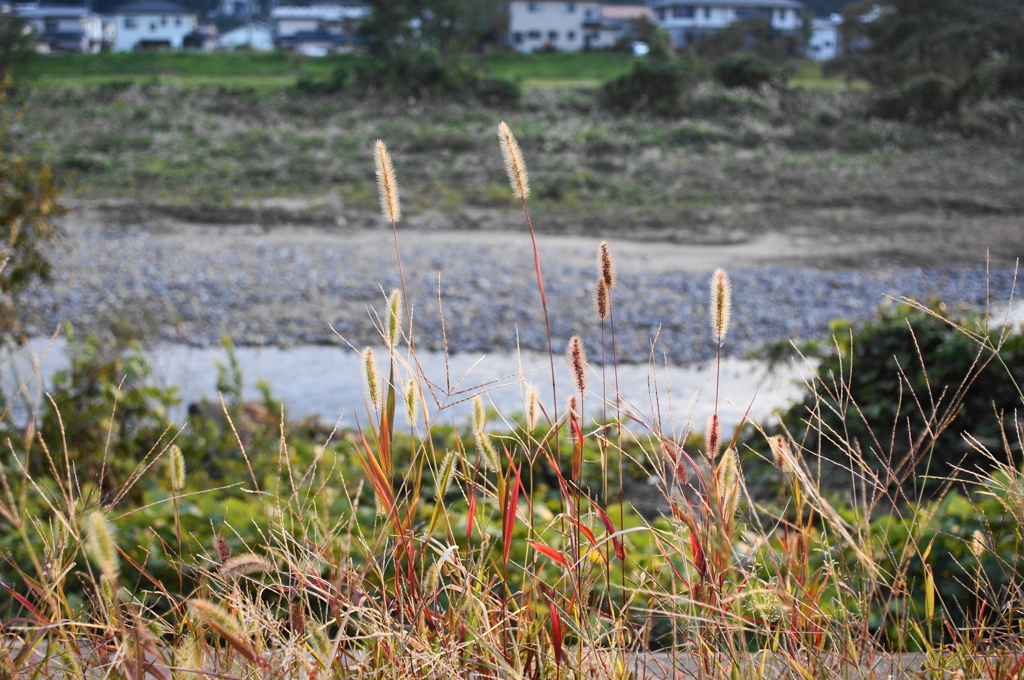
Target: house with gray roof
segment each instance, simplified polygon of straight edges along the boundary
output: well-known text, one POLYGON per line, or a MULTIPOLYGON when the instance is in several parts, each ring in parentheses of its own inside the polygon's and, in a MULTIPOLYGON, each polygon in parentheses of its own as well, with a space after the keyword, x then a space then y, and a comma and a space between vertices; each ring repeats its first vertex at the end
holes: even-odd
POLYGON ((655 13, 656 23, 667 31, 676 47, 683 48, 738 21, 757 19, 764 19, 772 30, 784 35, 796 33, 802 27, 804 4, 796 0, 655 0, 652 6, 655 13))
POLYGON ((90 54, 99 52, 105 40, 104 26, 101 16, 84 6, 40 6, 37 2, 15 5, 14 13, 26 19, 32 27, 35 46, 38 51, 48 53, 83 53, 90 54))
POLYGON ((115 8, 116 34, 113 51, 121 52, 148 49, 168 49, 179 50, 183 48, 185 37, 197 29, 197 18, 196 13, 171 0, 136 0, 115 8))

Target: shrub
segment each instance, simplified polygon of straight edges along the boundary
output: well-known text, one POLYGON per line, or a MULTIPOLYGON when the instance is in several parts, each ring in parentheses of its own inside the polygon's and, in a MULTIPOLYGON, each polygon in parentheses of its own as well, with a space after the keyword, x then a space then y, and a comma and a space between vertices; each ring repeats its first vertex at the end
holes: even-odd
POLYGON ((1002 440, 1004 427, 1012 427, 1012 414, 1022 401, 1019 386, 1024 384, 1024 333, 1001 337, 999 331, 985 329, 981 317, 971 316, 957 323, 938 303, 928 310, 903 305, 882 312, 874 320, 856 328, 846 321, 832 322, 832 335, 835 351, 817 353, 821 360, 812 391, 781 416, 782 428, 793 434, 806 451, 848 467, 861 459, 868 468, 885 476, 890 485, 929 474, 934 479, 924 483, 933 488, 963 470, 990 469, 994 462, 964 441, 968 433, 979 442, 995 445, 1002 440), (1001 423, 994 414, 1006 419, 1001 423))
POLYGON ((681 97, 701 78, 701 65, 693 54, 687 53, 679 57, 671 56, 653 56, 636 61, 630 72, 605 83, 601 91, 601 100, 608 108, 620 113, 635 111, 649 111, 663 116, 677 113, 681 97))
POLYGON ((953 82, 942 76, 930 74, 910 78, 899 89, 883 93, 875 98, 869 106, 868 115, 880 118, 925 123, 935 122, 947 115, 956 113, 959 105, 959 99, 953 82))
POLYGON ((11 82, 7 79, 0 81, 0 243, 5 244, 0 258, 0 332, 16 332, 21 324, 16 308, 16 297, 35 279, 48 279, 51 269, 47 247, 55 243, 61 234, 54 220, 66 211, 58 200, 63 188, 61 181, 54 176, 50 166, 29 155, 19 153, 7 135, 12 116, 7 109, 7 90, 11 82))
POLYGON ((731 53, 716 64, 713 70, 714 78, 726 88, 736 88, 743 87, 756 89, 765 84, 781 87, 787 83, 791 75, 789 71, 764 59, 748 53, 731 53))
POLYGON ((434 52, 421 51, 389 58, 371 57, 345 62, 334 70, 327 82, 300 78, 295 85, 300 92, 311 94, 330 94, 347 91, 380 91, 420 97, 427 96, 470 97, 490 105, 510 106, 517 103, 521 95, 519 84, 513 80, 484 75, 464 61, 452 62, 443 60, 434 52))

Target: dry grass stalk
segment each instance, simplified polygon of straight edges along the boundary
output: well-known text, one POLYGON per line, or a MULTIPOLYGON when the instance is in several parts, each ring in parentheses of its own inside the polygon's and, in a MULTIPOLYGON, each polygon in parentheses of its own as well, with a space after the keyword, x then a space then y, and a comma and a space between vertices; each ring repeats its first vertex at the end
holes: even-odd
POLYGON ((507 124, 503 120, 499 125, 498 135, 501 151, 503 157, 510 186, 515 196, 525 201, 530 195, 529 179, 525 163, 518 142, 507 124))

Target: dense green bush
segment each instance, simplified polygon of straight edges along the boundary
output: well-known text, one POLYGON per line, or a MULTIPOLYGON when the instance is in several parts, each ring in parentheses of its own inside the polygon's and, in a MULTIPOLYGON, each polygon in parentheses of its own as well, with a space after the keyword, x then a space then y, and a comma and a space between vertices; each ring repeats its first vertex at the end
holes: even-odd
POLYGON ((933 74, 928 74, 909 78, 900 88, 885 92, 875 97, 869 108, 868 115, 880 118, 927 123, 935 122, 948 114, 955 114, 959 106, 959 97, 954 83, 948 78, 933 74))
POLYGON ((434 95, 454 97, 469 97, 490 105, 510 106, 517 103, 521 95, 519 84, 513 80, 485 75, 465 60, 456 62, 442 60, 438 54, 430 51, 420 51, 409 54, 404 53, 391 58, 371 57, 345 62, 336 68, 327 80, 299 79, 296 86, 300 92, 329 94, 348 91, 363 92, 370 91, 389 92, 420 97, 434 95))
POLYGON ((964 441, 966 434, 998 451, 1005 427, 1012 426, 1013 414, 1024 403, 1019 386, 1024 385, 1024 333, 1000 336, 1001 331, 984 329, 981 317, 969 316, 957 325, 944 308, 936 304, 929 313, 906 305, 881 312, 875 319, 857 327, 844 320, 832 323, 832 342, 823 345, 813 390, 781 416, 782 428, 791 433, 809 455, 819 455, 843 467, 860 457, 868 468, 881 475, 882 482, 895 488, 909 479, 934 489, 950 476, 963 476, 962 470, 991 469, 995 462, 964 441))
POLYGON ((786 69, 760 57, 747 53, 733 53, 728 55, 716 64, 713 70, 713 74, 716 80, 724 86, 730 88, 746 87, 756 89, 765 84, 769 84, 780 87, 785 86, 790 77, 790 72, 786 69))
POLYGON ((668 116, 677 112, 682 95, 694 86, 702 74, 701 64, 691 52, 678 56, 652 51, 652 56, 637 61, 630 72, 605 83, 599 96, 606 107, 616 112, 645 111, 668 116))

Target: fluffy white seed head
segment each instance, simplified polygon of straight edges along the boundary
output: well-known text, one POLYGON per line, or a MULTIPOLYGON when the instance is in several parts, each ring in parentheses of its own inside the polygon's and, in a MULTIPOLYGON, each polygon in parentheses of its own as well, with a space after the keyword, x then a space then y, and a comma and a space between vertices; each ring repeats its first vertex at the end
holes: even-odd
POLYGON ((710 289, 710 316, 712 331, 717 342, 720 346, 728 332, 731 310, 731 284, 725 271, 719 268, 713 273, 710 289))
POLYGON ((381 210, 385 219, 393 223, 399 222, 401 216, 399 194, 393 166, 390 155, 386 146, 382 140, 376 140, 374 155, 381 210))
POLYGON ((529 197, 530 191, 527 171, 519 145, 515 137, 506 123, 502 121, 499 126, 498 135, 502 154, 511 188, 516 197, 524 200, 529 197))

